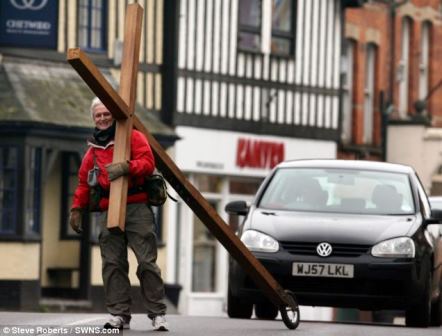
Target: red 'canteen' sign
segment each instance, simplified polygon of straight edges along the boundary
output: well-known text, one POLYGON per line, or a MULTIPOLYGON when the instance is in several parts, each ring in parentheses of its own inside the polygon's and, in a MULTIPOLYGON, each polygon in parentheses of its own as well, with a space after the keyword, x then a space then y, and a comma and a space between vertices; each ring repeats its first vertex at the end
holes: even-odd
POLYGON ((242 168, 248 167, 253 168, 259 168, 263 169, 268 168, 272 168, 279 163, 284 160, 285 152, 284 143, 273 142, 269 141, 264 141, 249 139, 239 138, 237 146, 237 150, 236 165, 242 168))

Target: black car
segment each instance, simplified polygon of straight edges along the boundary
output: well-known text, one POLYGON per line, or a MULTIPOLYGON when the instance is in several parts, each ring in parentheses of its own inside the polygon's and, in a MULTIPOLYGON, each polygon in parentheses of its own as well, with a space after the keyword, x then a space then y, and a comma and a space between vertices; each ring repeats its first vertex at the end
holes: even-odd
MULTIPOLYGON (((441 325, 442 313, 442 238, 432 233, 439 229, 442 218, 442 211, 431 209, 428 198, 414 170, 408 166, 378 162, 331 160, 299 160, 279 164, 263 182, 251 206, 242 201, 231 202, 226 207, 227 213, 246 216, 238 232, 242 241, 263 264, 283 287, 294 292, 301 305, 357 308, 363 310, 405 310, 406 326, 426 327, 430 325, 441 325)), ((273 319, 279 312, 261 293, 239 265, 232 259, 230 263, 228 295, 228 316, 235 318, 250 318, 255 304, 255 313, 258 318, 273 319)))

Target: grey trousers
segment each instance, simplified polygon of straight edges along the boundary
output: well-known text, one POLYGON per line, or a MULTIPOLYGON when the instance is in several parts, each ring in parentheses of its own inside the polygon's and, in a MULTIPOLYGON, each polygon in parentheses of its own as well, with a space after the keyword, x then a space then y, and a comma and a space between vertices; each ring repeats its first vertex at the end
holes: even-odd
POLYGON ((154 230, 154 216, 151 208, 144 204, 127 204, 125 232, 121 234, 112 233, 106 228, 107 218, 107 211, 100 214, 99 219, 101 230, 99 237, 99 241, 102 259, 102 272, 105 294, 105 302, 108 312, 113 315, 119 315, 130 318, 131 314, 130 307, 131 303, 130 286, 128 275, 129 266, 127 258, 127 245, 133 250, 138 262, 138 267, 136 273, 140 282, 141 292, 149 319, 166 313, 166 306, 163 301, 165 293, 161 272, 156 263, 157 251, 156 236, 154 230))

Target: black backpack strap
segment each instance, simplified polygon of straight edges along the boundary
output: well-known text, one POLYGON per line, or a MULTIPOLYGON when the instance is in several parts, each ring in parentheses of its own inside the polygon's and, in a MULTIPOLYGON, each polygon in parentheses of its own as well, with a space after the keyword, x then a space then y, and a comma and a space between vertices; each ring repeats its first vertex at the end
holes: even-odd
POLYGON ((170 195, 168 191, 166 191, 167 195, 172 201, 177 202, 178 202, 178 200, 170 195))

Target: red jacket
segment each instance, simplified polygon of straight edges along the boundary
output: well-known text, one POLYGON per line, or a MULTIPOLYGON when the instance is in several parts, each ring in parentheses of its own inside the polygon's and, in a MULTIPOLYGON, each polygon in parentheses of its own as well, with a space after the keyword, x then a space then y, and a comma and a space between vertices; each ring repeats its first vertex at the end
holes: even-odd
MULTIPOLYGON (((105 148, 89 142, 89 148, 84 156, 79 170, 78 177, 79 182, 74 194, 72 208, 78 208, 87 209, 89 204, 89 186, 87 183, 88 172, 94 167, 94 154, 96 162, 99 167, 99 174, 98 181, 101 187, 104 191, 109 192, 110 187, 110 183, 107 172, 105 168, 106 164, 112 163, 113 155, 114 143, 112 140, 105 148)), ((152 174, 155 167, 155 163, 152 151, 144 135, 137 130, 133 130, 131 138, 131 149, 129 169, 129 189, 142 185, 144 182, 144 177, 152 174)), ((128 195, 127 199, 127 203, 146 203, 148 199, 148 195, 144 192, 140 192, 132 195, 128 195)), ((107 210, 109 202, 108 196, 100 199, 100 209, 107 210)))

